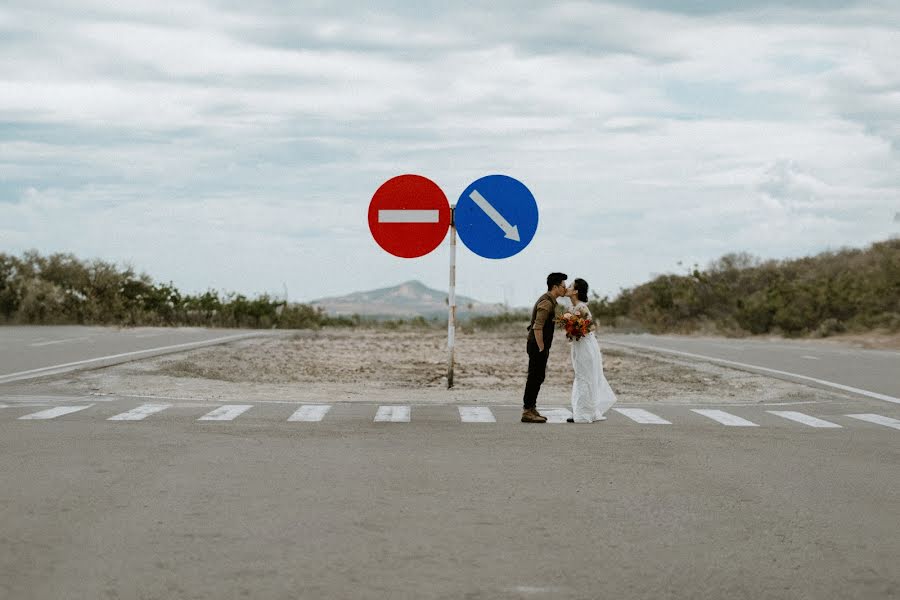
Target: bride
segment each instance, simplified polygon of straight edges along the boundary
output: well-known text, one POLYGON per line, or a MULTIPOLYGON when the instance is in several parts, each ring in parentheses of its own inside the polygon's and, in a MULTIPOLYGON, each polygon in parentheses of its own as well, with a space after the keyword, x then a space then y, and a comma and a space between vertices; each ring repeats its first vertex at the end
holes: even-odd
MULTIPOLYGON (((575 374, 571 398, 573 418, 566 419, 568 422, 587 423, 606 420, 604 414, 616 401, 616 397, 603 373, 602 356, 599 345, 594 333, 590 332, 582 338, 570 341, 572 363, 574 368, 575 374)), ((583 279, 574 279, 572 287, 568 289, 566 295, 573 304, 572 312, 578 312, 587 317, 591 317, 587 304, 588 296, 588 283, 583 279)))

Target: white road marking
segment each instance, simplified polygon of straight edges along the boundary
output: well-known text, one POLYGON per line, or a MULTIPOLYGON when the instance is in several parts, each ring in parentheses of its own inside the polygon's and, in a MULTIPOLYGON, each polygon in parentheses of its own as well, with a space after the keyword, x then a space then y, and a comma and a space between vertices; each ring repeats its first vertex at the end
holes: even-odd
POLYGON ((705 360, 710 362, 745 368, 781 375, 788 376, 830 387, 889 402, 900 404, 900 398, 874 392, 820 379, 765 367, 702 355, 653 346, 608 340, 602 340, 603 343, 643 349, 705 360))
POLYGON ((820 358, 815 356, 809 355, 802 355, 801 358, 802 358, 810 360, 820 360, 820 358))
POLYGON ((224 405, 208 413, 196 420, 205 421, 231 421, 241 414, 253 407, 253 405, 224 405))
POLYGON ((694 412, 700 414, 727 426, 748 427, 758 427, 758 425, 752 422, 727 412, 719 410, 703 409, 690 409, 694 412))
POLYGON ((876 414, 851 414, 846 416, 856 419, 893 428, 900 430, 900 420, 876 414))
POLYGON ((439 223, 440 219, 440 214, 438 210, 378 210, 378 219, 379 223, 439 223))
POLYGON ((35 347, 39 347, 57 344, 79 341, 83 341, 91 339, 88 337, 79 337, 75 338, 69 338, 58 340, 54 340, 43 342, 32 343, 28 346, 35 347))
POLYGON ((495 423, 496 419, 489 407, 458 406, 458 410, 460 415, 461 422, 495 423))
POLYGON ((549 594, 560 588, 547 587, 525 586, 517 586, 512 588, 505 588, 505 591, 511 591, 520 594, 549 594))
POLYGON ((410 406, 380 406, 377 411, 374 422, 410 422, 410 406))
POLYGON ((634 421, 641 424, 661 424, 670 425, 672 423, 652 413, 643 409, 614 408, 613 410, 622 414, 634 421))
POLYGON ((566 423, 566 419, 572 418, 572 414, 570 410, 565 408, 549 408, 547 409, 538 409, 539 413, 547 418, 547 423, 566 423))
POLYGON ((315 422, 320 422, 332 407, 329 405, 303 405, 288 418, 288 421, 315 422))
POLYGON ((114 416, 107 419, 115 421, 122 420, 129 421, 142 420, 148 416, 157 412, 159 412, 171 407, 173 404, 144 404, 129 411, 114 416))
POLYGON ((792 411, 777 411, 771 410, 766 412, 816 428, 841 428, 840 425, 821 419, 807 415, 803 413, 792 411))
POLYGON ((89 364, 152 353, 191 348, 219 344, 227 341, 259 336, 261 333, 247 333, 228 336, 199 341, 154 348, 111 355, 24 371, 0 375, 0 383, 3 383, 67 372, 89 364))
POLYGON ((20 420, 41 419, 49 419, 83 410, 94 405, 89 403, 89 405, 75 406, 60 406, 30 414, 19 417, 20 420))

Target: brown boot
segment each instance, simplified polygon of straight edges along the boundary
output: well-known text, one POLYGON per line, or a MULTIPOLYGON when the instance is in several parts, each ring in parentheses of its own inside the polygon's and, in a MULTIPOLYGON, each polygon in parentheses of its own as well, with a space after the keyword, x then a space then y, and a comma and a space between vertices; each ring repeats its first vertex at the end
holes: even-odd
POLYGON ((536 409, 524 409, 521 418, 521 422, 526 423, 544 423, 547 421, 546 417, 539 414, 536 409))

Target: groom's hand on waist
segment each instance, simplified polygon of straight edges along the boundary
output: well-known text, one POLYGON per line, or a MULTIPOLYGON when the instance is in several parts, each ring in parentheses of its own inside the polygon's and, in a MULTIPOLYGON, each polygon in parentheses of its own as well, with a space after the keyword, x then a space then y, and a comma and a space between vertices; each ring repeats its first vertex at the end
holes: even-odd
POLYGON ((540 352, 544 352, 543 328, 546 321, 551 315, 553 308, 551 301, 545 298, 538 303, 532 327, 537 345, 540 352))

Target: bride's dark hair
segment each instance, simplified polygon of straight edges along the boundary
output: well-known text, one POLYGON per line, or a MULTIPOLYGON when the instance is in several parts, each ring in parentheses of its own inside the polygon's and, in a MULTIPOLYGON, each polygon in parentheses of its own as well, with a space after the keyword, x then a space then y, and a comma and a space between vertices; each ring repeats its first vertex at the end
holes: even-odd
POLYGON ((588 291, 589 287, 587 282, 583 279, 577 277, 573 282, 573 287, 577 293, 577 297, 579 301, 584 302, 588 302, 588 291))

